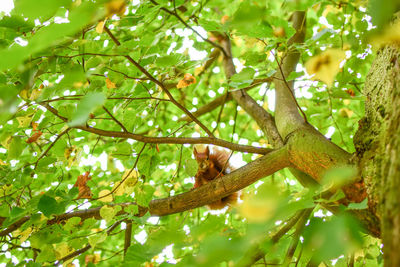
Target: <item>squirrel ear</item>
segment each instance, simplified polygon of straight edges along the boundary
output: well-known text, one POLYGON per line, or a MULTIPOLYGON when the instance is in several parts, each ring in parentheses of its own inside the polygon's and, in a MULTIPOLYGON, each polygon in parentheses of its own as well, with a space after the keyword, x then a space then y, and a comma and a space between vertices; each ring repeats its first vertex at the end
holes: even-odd
POLYGON ((205 152, 208 156, 210 154, 209 147, 207 145, 205 152))
POLYGON ((193 152, 195 156, 198 154, 197 149, 196 151, 196 147, 194 147, 193 152))

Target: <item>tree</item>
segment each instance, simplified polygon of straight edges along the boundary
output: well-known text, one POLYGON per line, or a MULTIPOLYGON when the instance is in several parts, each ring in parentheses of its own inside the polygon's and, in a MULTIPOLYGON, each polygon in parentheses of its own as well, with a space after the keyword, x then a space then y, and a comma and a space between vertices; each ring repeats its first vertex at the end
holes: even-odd
POLYGON ((389 24, 397 7, 396 1, 370 1, 369 5, 363 1, 228 1, 134 1, 112 0, 85 1, 17 0, 11 15, 2 15, 0 26, 2 37, 0 55, 0 121, 0 189, 1 261, 10 264, 33 266, 44 264, 108 265, 121 263, 131 266, 250 266, 254 264, 294 266, 399 266, 399 216, 398 179, 399 79, 397 23, 389 24), (193 145, 200 144, 226 148, 244 161, 244 167, 193 190, 193 178, 198 168, 192 155, 193 145), (243 202, 218 213, 210 212, 203 206, 242 189, 243 202))

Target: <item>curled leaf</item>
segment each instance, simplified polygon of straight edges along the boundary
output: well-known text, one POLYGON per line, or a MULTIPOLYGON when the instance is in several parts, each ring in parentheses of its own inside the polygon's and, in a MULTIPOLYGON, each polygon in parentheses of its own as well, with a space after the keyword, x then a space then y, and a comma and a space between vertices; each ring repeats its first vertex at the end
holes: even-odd
POLYGON ((43 133, 39 130, 40 131, 35 132, 32 136, 27 139, 26 142, 27 143, 29 144, 30 143, 36 142, 42 134, 43 133))
POLYGON ((108 78, 106 78, 106 85, 108 89, 112 89, 116 88, 116 84, 113 82, 108 78))
POLYGON ((89 172, 85 172, 85 174, 81 175, 79 175, 75 184, 74 183, 74 187, 78 187, 79 192, 77 200, 78 199, 86 198, 88 199, 92 198, 92 193, 90 188, 87 184, 88 181, 91 180, 91 176, 89 176, 89 172))
POLYGON ((186 87, 192 84, 196 83, 196 81, 195 77, 190 74, 191 73, 186 73, 184 76, 184 78, 178 82, 177 87, 178 89, 186 87))

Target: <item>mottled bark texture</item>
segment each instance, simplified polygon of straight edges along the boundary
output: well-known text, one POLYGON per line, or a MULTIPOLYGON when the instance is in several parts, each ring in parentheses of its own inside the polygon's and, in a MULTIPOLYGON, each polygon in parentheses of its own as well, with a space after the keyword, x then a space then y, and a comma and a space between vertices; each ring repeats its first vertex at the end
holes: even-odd
POLYGON ((399 57, 400 51, 399 46, 386 46, 378 51, 376 58, 367 77, 364 90, 366 98, 366 116, 359 123, 359 129, 354 138, 359 168, 367 188, 369 209, 377 215, 380 220, 384 250, 385 266, 400 266, 400 196, 399 192, 400 186, 400 67, 399 57))

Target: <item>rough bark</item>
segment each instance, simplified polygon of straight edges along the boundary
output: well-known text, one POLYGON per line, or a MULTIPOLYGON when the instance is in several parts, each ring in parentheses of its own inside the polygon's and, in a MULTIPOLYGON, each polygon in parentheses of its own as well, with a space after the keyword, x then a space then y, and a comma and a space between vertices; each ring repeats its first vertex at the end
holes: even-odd
POLYGON ((400 245, 400 200, 398 191, 400 187, 400 157, 400 68, 398 60, 400 53, 400 49, 396 46, 387 46, 378 51, 377 56, 368 74, 364 90, 366 97, 366 116, 359 123, 359 129, 354 137, 354 141, 357 152, 358 163, 367 188, 369 209, 379 217, 381 222, 382 238, 384 245, 384 252, 385 266, 400 266, 400 256, 398 252, 400 245))

